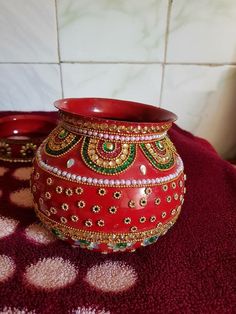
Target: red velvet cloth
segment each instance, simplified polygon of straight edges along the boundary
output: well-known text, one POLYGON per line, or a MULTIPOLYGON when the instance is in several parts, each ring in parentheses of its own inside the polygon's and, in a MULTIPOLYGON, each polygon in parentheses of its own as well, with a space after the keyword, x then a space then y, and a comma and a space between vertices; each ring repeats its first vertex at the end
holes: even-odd
MULTIPOLYGON (((26 228, 37 220, 32 209, 23 207, 11 201, 10 193, 19 189, 28 187, 29 182, 16 179, 13 175, 16 167, 27 167, 21 164, 1 163, 1 167, 9 168, 7 172, 0 177, 0 190, 2 190, 0 210, 0 217, 12 218, 20 222, 15 231, 7 236, 0 238, 0 263, 7 268, 7 264, 1 261, 3 255, 9 257, 15 266, 15 271, 6 278, 6 274, 9 270, 0 269, 0 277, 5 278, 0 284, 0 311, 28 310, 37 313, 77 313, 103 313, 233 313, 235 309, 235 242, 236 170, 227 162, 222 160, 207 142, 197 138, 175 126, 170 130, 170 135, 183 159, 187 176, 185 201, 179 218, 171 230, 154 244, 137 250, 135 253, 122 253, 107 255, 103 255, 86 250, 72 248, 60 240, 46 244, 37 243, 26 236, 26 228), (60 258, 64 261, 68 261, 76 270, 76 277, 65 287, 50 290, 38 288, 28 280, 26 275, 28 267, 48 258, 60 258), (122 265, 121 269, 114 267, 111 278, 105 271, 102 275, 106 281, 103 286, 95 287, 84 278, 94 265, 105 265, 122 265), (123 276, 123 291, 109 292, 104 290, 104 285, 109 291, 116 279, 123 276)), ((47 278, 45 278, 45 285, 49 285, 47 278)), ((52 286, 56 283, 54 278, 52 286)), ((0 228, 0 234, 4 232, 0 228)), ((4 226, 1 221, 0 227, 4 226)))

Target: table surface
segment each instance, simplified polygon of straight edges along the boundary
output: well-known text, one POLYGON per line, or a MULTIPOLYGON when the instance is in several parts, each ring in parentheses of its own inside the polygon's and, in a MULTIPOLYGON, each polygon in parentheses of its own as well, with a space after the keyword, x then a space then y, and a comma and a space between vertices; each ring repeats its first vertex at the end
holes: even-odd
POLYGON ((228 313, 233 313, 235 309, 235 242, 236 170, 227 162, 220 159, 208 143, 191 135, 175 126, 171 131, 170 135, 183 159, 187 176, 187 192, 181 215, 173 228, 153 245, 139 249, 134 253, 123 253, 104 255, 76 248, 72 248, 62 241, 58 240, 39 223, 32 208, 32 198, 29 188, 30 164, 19 164, 0 162, 0 313, 57 313, 228 313))

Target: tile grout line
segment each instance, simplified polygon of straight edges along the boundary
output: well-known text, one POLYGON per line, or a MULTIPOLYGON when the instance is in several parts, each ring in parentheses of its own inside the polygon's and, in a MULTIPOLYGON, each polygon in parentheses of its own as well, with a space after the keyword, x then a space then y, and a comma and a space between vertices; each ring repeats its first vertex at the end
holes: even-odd
POLYGON ((5 65, 3 64, 10 65, 59 65, 59 62, 36 62, 34 61, 30 62, 32 61, 24 62, 19 61, 15 62, 1 62, 0 60, 0 65, 5 65))
POLYGON ((148 64, 146 65, 153 64, 162 64, 162 62, 158 61, 113 61, 115 60, 107 61, 93 61, 86 60, 82 61, 63 61, 60 63, 71 64, 141 64, 143 65, 148 64))
POLYGON ((97 64, 118 64, 116 65, 123 64, 127 65, 131 64, 138 65, 140 64, 145 65, 153 65, 151 64, 160 65, 174 65, 193 66, 201 66, 210 67, 231 66, 236 66, 236 62, 232 62, 232 63, 228 62, 222 63, 210 63, 190 62, 165 62, 165 63, 157 61, 152 62, 146 61, 71 61, 51 62, 21 62, 6 62, 0 61, 0 65, 5 65, 3 64, 10 65, 40 65, 50 65, 71 64, 92 64, 90 65, 97 64))
POLYGON ((167 63, 166 64, 167 54, 168 44, 169 32, 170 22, 171 12, 173 1, 174 0, 169 0, 167 13, 166 24, 165 38, 164 55, 164 62, 162 66, 162 72, 161 85, 159 101, 159 106, 162 107, 163 91, 164 87, 165 71, 165 67, 167 63))
POLYGON ((57 35, 56 33, 57 39, 57 49, 59 62, 58 65, 59 63, 60 76, 61 92, 61 97, 64 98, 64 91, 63 82, 62 73, 61 60, 60 47, 59 34, 59 30, 58 15, 57 4, 57 0, 54 0, 55 6, 56 25, 56 27, 57 35))

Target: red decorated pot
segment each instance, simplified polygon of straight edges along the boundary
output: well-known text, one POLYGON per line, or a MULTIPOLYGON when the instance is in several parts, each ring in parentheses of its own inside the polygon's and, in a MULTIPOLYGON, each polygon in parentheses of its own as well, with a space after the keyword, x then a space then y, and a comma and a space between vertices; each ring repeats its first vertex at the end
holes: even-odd
POLYGON ((153 243, 173 225, 179 216, 185 190, 184 183, 183 163, 167 133, 176 117, 173 113, 153 106, 133 102, 109 99, 86 98, 84 99, 67 99, 56 101, 55 106, 59 109, 60 123, 38 149, 35 160, 31 186, 35 202, 35 211, 41 221, 57 236, 74 246, 107 253, 121 251, 132 251, 141 246, 145 246, 153 243))
POLYGON ((53 118, 43 115, 30 113, 30 114, 7 115, 0 118, 0 160, 8 162, 31 162, 35 155, 36 149, 50 132, 56 126, 56 122, 53 118))

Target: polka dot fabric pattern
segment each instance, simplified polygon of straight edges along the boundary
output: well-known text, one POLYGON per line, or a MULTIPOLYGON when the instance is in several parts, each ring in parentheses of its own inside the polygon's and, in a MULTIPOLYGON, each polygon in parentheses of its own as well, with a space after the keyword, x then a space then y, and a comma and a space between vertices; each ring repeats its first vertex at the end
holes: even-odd
POLYGON ((187 177, 187 192, 181 214, 176 225, 153 245, 141 248, 133 253, 119 253, 106 255, 73 247, 55 237, 44 228, 37 219, 34 212, 29 187, 30 164, 17 164, 2 162, 0 168, 0 313, 76 313, 91 314, 106 313, 112 314, 167 313, 233 313, 235 308, 235 289, 233 277, 235 270, 235 237, 236 171, 231 165, 220 159, 208 143, 191 135, 175 126, 170 135, 184 161, 187 177))

